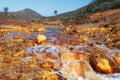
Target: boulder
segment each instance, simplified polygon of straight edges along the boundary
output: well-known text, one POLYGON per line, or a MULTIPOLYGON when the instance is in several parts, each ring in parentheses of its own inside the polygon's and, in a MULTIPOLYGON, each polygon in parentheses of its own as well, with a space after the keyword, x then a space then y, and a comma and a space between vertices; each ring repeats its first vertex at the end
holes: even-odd
POLYGON ((105 58, 103 58, 96 56, 91 56, 90 59, 90 63, 94 70, 101 73, 105 73, 108 74, 113 73, 113 67, 111 65, 109 60, 105 58))
POLYGON ((42 44, 41 43, 46 41, 46 39, 47 39, 45 35, 37 35, 36 39, 38 44, 42 44))

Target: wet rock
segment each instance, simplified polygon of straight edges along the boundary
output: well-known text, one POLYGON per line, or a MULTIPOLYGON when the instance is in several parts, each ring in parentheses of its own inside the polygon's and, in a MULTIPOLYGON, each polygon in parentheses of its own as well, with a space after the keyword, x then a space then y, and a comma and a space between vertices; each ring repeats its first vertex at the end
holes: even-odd
POLYGON ((59 76, 53 72, 49 71, 42 71, 44 72, 40 72, 40 77, 39 75, 40 80, 58 80, 59 76))
POLYGON ((58 75, 58 80, 66 80, 68 79, 60 75, 58 75))
POLYGON ((115 61, 119 66, 120 64, 120 57, 115 57, 115 61))
POLYGON ((108 74, 113 73, 113 69, 111 65, 110 66, 110 61, 104 58, 103 58, 96 56, 91 56, 90 59, 90 63, 94 70, 101 73, 107 73, 108 74))
POLYGON ((119 51, 118 49, 111 49, 104 45, 100 45, 98 46, 99 45, 95 46, 98 48, 92 49, 92 51, 90 53, 90 63, 94 70, 101 73, 107 73, 105 74, 115 73, 119 73, 120 71, 120 67, 118 66, 120 66, 119 51))
POLYGON ((114 46, 120 49, 120 41, 119 41, 115 43, 114 46))
POLYGON ((23 41, 22 37, 21 39, 15 39, 12 41, 17 42, 23 42, 23 41))
POLYGON ((45 32, 47 30, 45 28, 41 27, 42 28, 38 28, 37 31, 40 32, 45 32))
POLYGON ((114 57, 115 62, 120 66, 120 56, 115 56, 117 57, 114 57))
POLYGON ((33 40, 28 43, 27 44, 28 47, 33 46, 36 44, 35 41, 36 40, 33 40))
POLYGON ((10 80, 10 77, 4 74, 2 75, 0 75, 0 80, 10 80))
POLYGON ((38 44, 42 44, 41 43, 46 41, 47 40, 45 35, 37 35, 36 39, 38 44))
POLYGON ((68 27, 67 26, 66 31, 70 31, 71 29, 72 28, 68 27))
POLYGON ((113 49, 113 44, 111 42, 107 42, 106 44, 108 48, 113 49))
POLYGON ((81 60, 88 61, 89 57, 87 54, 88 53, 82 52, 78 52, 74 53, 74 55, 76 60, 81 60))
POLYGON ((115 43, 119 41, 120 41, 120 39, 118 37, 117 39, 113 39, 112 42, 115 43))
POLYGON ((15 74, 11 76, 11 80, 19 80, 21 76, 21 74, 15 74))
POLYGON ((12 39, 21 39, 22 37, 17 35, 12 37, 14 38, 12 39))
POLYGON ((41 67, 48 68, 53 68, 54 67, 54 63, 53 63, 49 61, 45 61, 42 65, 41 63, 41 67))

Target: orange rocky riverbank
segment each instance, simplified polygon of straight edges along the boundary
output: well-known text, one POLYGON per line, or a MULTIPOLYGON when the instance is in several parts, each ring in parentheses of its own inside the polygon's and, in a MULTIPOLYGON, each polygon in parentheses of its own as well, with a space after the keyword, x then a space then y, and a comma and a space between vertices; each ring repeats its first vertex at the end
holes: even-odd
POLYGON ((113 79, 119 80, 120 74, 120 57, 119 59, 120 53, 120 39, 119 41, 120 34, 120 30, 119 28, 120 24, 109 25, 106 27, 93 27, 89 28, 71 27, 67 27, 63 29, 52 29, 49 30, 44 27, 44 25, 36 24, 31 25, 33 26, 28 26, 24 27, 19 25, 2 25, 0 31, 0 66, 0 79, 3 80, 56 80, 68 80, 66 79, 73 80, 101 80, 110 79, 115 80, 113 79), (39 37, 36 36, 39 35, 39 37))

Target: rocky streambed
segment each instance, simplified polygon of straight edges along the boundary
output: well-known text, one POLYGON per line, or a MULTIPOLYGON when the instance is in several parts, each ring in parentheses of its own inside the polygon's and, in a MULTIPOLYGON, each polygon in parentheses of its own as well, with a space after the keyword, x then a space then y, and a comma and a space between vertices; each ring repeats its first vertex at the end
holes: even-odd
POLYGON ((96 27, 81 29, 77 27, 72 28, 68 27, 59 27, 55 26, 39 27, 32 27, 34 26, 29 27, 13 26, 15 27, 9 25, 3 29, 3 27, 0 31, 0 66, 0 79, 3 80, 119 80, 120 78, 120 51, 119 36, 120 38, 119 24, 117 24, 111 27, 96 27), (113 27, 117 25, 119 27, 113 27), (39 35, 39 37, 36 36, 39 35))

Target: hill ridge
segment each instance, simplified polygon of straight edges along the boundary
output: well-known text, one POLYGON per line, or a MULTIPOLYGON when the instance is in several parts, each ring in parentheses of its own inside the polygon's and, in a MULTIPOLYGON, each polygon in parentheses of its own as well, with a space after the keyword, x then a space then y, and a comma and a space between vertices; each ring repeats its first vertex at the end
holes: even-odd
POLYGON ((35 11, 29 8, 25 8, 25 9, 19 11, 13 12, 8 12, 8 15, 11 17, 8 17, 8 16, 3 13, 5 12, 0 12, 0 19, 14 19, 23 20, 27 20, 38 19, 42 18, 42 15, 41 15, 35 11))

